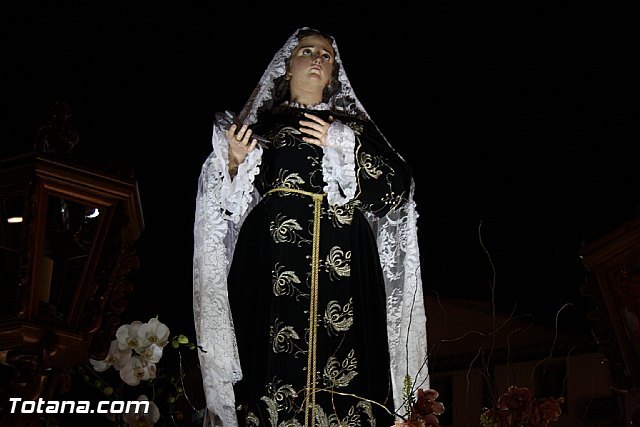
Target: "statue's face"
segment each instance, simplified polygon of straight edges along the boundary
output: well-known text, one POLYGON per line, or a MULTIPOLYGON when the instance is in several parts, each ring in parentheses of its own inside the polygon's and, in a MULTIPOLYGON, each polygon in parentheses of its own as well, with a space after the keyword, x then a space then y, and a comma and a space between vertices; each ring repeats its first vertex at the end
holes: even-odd
POLYGON ((289 72, 291 76, 291 85, 295 85, 310 90, 322 92, 331 79, 334 62, 334 52, 330 41, 324 37, 319 35, 312 35, 302 38, 292 54, 289 66, 289 72))

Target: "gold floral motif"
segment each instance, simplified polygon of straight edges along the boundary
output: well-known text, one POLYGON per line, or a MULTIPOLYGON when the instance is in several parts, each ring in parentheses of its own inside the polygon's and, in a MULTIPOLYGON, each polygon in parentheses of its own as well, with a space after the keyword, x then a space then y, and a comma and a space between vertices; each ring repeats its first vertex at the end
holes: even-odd
POLYGON ((296 274, 295 271, 289 270, 285 270, 285 267, 280 265, 278 262, 275 266, 275 271, 272 271, 273 292, 275 296, 292 296, 298 294, 298 296, 309 296, 301 292, 294 284, 301 284, 301 281, 296 274))
POLYGON ((353 204, 347 204, 343 206, 333 205, 328 205, 328 215, 332 222, 335 227, 342 228, 343 225, 350 225, 352 221, 354 208, 353 204))
POLYGON ((359 165, 365 173, 365 177, 370 177, 374 179, 378 179, 383 173, 380 169, 380 166, 384 164, 384 162, 381 158, 373 156, 367 153, 360 153, 358 160, 359 165))
POLYGON ((261 400, 266 404, 270 419, 270 424, 274 427, 278 427, 278 412, 289 412, 293 407, 293 400, 298 396, 292 385, 286 384, 280 385, 281 381, 275 378, 271 383, 267 384, 266 389, 267 395, 261 397, 261 400))
POLYGON ((269 413, 269 417, 270 423, 272 427, 277 427, 278 423, 278 414, 277 405, 274 399, 270 397, 266 396, 262 396, 260 399, 267 405, 267 412, 269 413))
POLYGON ((346 417, 342 419, 340 424, 341 426, 345 426, 352 427, 361 426, 361 422, 360 415, 355 409, 353 406, 349 409, 347 416, 346 417))
POLYGON ((320 405, 316 405, 315 411, 316 417, 315 423, 317 427, 332 427, 336 424, 337 418, 333 413, 331 417, 328 417, 320 405))
POLYGON ((373 415, 372 406, 370 402, 366 401, 361 401, 357 404, 357 408, 369 419, 369 423, 370 427, 376 427, 376 421, 373 415))
POLYGON ((350 277, 350 265, 351 251, 344 251, 338 246, 333 246, 330 250, 325 261, 325 268, 329 273, 331 280, 342 277, 350 277))
POLYGON ((297 221, 296 219, 288 219, 284 214, 278 214, 275 219, 275 221, 270 223, 270 230, 273 240, 277 243, 296 243, 298 247, 303 243, 311 243, 311 240, 305 238, 300 234, 296 232, 304 230, 297 221))
POLYGON ((348 303, 342 306, 336 301, 330 301, 325 311, 324 318, 324 324, 330 336, 335 336, 342 332, 347 331, 353 324, 353 315, 352 298, 350 298, 348 303))
POLYGON ((300 185, 305 184, 304 179, 297 173, 288 173, 287 175, 288 170, 282 170, 279 174, 275 187, 288 188, 299 188, 300 185))
POLYGON ((273 143, 276 148, 280 148, 285 146, 294 145, 294 137, 291 135, 301 135, 301 132, 297 129, 293 127, 283 127, 274 135, 270 138, 273 142, 273 143))
POLYGON ((341 420, 335 412, 328 416, 320 406, 316 404, 316 427, 357 427, 362 426, 362 422, 360 413, 364 414, 369 420, 368 426, 375 427, 376 423, 372 412, 371 403, 364 401, 362 401, 357 404, 355 409, 353 406, 349 409, 347 416, 341 420))
POLYGON ((315 189, 315 191, 319 193, 323 192, 324 184, 323 172, 321 164, 321 158, 317 156, 307 156, 307 160, 309 160, 310 164, 314 169, 309 176, 309 184, 311 184, 311 187, 315 189), (319 182, 321 184, 314 184, 319 182))
POLYGON ((258 417, 252 412, 248 412, 245 420, 246 424, 247 427, 252 426, 259 426, 260 424, 258 417))
POLYGON ((272 349, 274 353, 288 353, 296 355, 302 352, 302 351, 293 340, 299 340, 300 338, 298 334, 292 326, 284 326, 284 322, 279 321, 276 317, 274 325, 270 327, 270 336, 272 343, 272 349))
POLYGON ((341 362, 334 356, 330 356, 323 371, 323 382, 325 386, 332 388, 340 388, 348 386, 352 379, 358 374, 357 370, 357 360, 354 354, 353 348, 348 354, 346 358, 341 362))

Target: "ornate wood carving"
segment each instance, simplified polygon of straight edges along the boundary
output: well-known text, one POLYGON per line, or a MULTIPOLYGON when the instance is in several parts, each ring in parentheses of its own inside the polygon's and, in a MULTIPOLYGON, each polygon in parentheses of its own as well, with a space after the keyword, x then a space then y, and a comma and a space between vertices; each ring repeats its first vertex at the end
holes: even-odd
MULTIPOLYGON (((127 301, 126 296, 133 288, 126 275, 139 266, 133 245, 144 227, 136 181, 128 177, 124 178, 61 160, 48 154, 29 153, 0 162, 0 250, 19 252, 18 283, 0 283, 5 295, 14 296, 14 304, 2 306, 7 312, 0 312, 0 388, 11 396, 18 396, 26 400, 35 400, 64 389, 68 379, 67 368, 87 362, 89 357, 104 358, 127 301), (7 227, 7 197, 23 197, 21 245, 2 246, 2 239, 13 232, 7 227), (96 213, 95 217, 84 212, 94 208, 96 213)), ((13 419, 12 425, 28 425, 28 419, 13 419)), ((0 417, 8 400, 1 396, 0 417)), ((73 148, 74 142, 70 145, 60 150, 73 148)), ((55 140, 49 137, 48 144, 55 140)), ((0 256, 0 261, 9 262, 0 256)))

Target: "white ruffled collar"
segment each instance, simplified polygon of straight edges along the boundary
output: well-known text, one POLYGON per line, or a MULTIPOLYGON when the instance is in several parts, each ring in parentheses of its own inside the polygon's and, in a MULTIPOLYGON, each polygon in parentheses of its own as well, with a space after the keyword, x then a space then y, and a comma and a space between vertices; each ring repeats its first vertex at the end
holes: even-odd
POLYGON ((325 102, 321 102, 316 104, 311 105, 307 105, 292 101, 285 101, 280 105, 285 106, 287 106, 292 108, 296 108, 314 110, 328 110, 330 109, 329 104, 325 102))

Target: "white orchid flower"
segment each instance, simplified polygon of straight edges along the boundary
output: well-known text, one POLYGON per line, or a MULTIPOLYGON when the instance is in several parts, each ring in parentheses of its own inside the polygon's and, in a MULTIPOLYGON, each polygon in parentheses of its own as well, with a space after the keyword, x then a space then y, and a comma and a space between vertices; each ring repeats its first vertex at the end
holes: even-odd
POLYGON ((144 324, 139 321, 135 321, 128 325, 124 325, 120 326, 116 332, 116 336, 120 350, 135 350, 139 352, 142 348, 141 343, 138 336, 138 332, 139 328, 144 324))
POLYGON ((152 363, 145 363, 139 356, 133 356, 130 360, 128 364, 119 371, 121 379, 127 384, 133 386, 138 385, 142 381, 147 381, 156 377, 156 366, 152 363))
POLYGON ((90 359, 90 362, 96 372, 102 372, 106 370, 112 365, 117 371, 128 364, 131 358, 131 350, 120 350, 118 340, 113 340, 111 343, 109 352, 107 356, 104 360, 100 360, 90 359))
MULTIPOLYGON (((151 427, 159 420, 160 416, 160 412, 156 404, 152 401, 149 401, 149 407, 147 413, 137 413, 133 412, 134 407, 129 408, 131 412, 127 412, 123 414, 123 420, 126 424, 130 426, 141 427, 151 427)), ((142 395, 137 398, 138 401, 148 401, 147 395, 142 395)))
POLYGON ((148 322, 140 326, 138 330, 138 338, 143 348, 151 344, 155 344, 160 347, 164 347, 168 342, 170 331, 166 325, 159 321, 157 315, 155 318, 151 318, 148 322))
POLYGON ((144 363, 158 363, 162 357, 163 351, 162 347, 155 344, 149 344, 140 355, 141 360, 142 359, 144 363))

